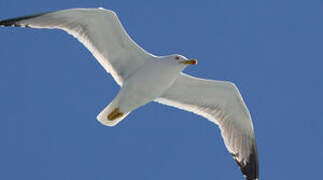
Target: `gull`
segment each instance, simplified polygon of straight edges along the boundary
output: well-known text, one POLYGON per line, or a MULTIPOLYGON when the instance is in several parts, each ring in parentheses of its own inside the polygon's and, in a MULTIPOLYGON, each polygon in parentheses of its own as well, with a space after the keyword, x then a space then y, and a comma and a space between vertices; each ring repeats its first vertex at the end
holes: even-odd
POLYGON ((187 67, 197 64, 197 59, 189 59, 181 55, 176 54, 165 56, 156 56, 147 52, 133 41, 124 29, 115 12, 102 8, 74 8, 14 18, 0 21, 0 26, 26 27, 31 28, 60 29, 65 31, 79 40, 93 55, 108 73, 110 73, 114 79, 121 88, 115 98, 97 116, 98 121, 107 126, 114 126, 126 117, 132 111, 152 101, 171 106, 197 114, 217 124, 221 131, 225 146, 239 166, 242 173, 247 180, 258 180, 258 157, 252 121, 250 113, 239 91, 234 83, 227 81, 223 81, 203 79, 191 76, 182 72, 187 67))

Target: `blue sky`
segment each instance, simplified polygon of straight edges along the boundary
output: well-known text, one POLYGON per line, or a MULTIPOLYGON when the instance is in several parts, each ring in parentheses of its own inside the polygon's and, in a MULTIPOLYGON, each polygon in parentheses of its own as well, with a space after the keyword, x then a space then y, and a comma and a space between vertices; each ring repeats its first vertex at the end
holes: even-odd
MULTIPOLYGON (((120 89, 110 75, 106 73, 87 50, 74 38, 59 30, 42 30, 11 28, 0 28, 0 179, 12 180, 27 179, 66 180, 111 179, 120 180, 131 179, 150 180, 179 179, 228 180, 243 179, 237 166, 225 148, 219 130, 216 125, 194 114, 155 103, 151 103, 135 111, 116 127, 110 128, 97 123, 96 116, 113 98, 120 89)), ((137 43, 150 52, 157 55, 166 55, 176 53, 199 60, 199 65, 184 70, 189 74, 205 78, 234 81, 239 88, 253 117, 260 163, 260 179, 322 179, 323 144, 322 119, 322 93, 323 89, 322 76, 323 45, 322 0, 302 1, 297 0, 247 1, 232 0, 208 1, 122 1, 36 0, 0 1, 0 19, 75 7, 104 7, 116 11, 128 32, 137 43)))

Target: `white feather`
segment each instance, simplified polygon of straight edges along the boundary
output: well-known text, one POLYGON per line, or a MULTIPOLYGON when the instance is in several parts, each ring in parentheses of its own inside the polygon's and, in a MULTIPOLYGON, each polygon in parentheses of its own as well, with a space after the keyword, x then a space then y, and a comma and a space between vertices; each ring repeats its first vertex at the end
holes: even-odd
POLYGON ((122 85, 124 80, 138 68, 144 64, 147 60, 153 56, 141 48, 132 40, 124 29, 114 12, 103 8, 93 9, 77 8, 79 9, 71 9, 52 12, 17 22, 20 26, 27 26, 33 28, 37 28, 60 29, 65 31, 72 35, 85 45, 100 63, 113 77, 119 85, 122 85), (128 66, 130 62, 132 66, 128 66))
POLYGON ((254 141, 253 127, 250 114, 238 90, 234 84, 230 82, 202 79, 193 77, 186 74, 182 73, 178 79, 175 82, 160 98, 156 99, 157 102, 195 113, 204 117, 217 124, 220 128, 226 146, 230 153, 239 155, 235 158, 240 162, 246 163, 251 152, 251 148, 254 141))

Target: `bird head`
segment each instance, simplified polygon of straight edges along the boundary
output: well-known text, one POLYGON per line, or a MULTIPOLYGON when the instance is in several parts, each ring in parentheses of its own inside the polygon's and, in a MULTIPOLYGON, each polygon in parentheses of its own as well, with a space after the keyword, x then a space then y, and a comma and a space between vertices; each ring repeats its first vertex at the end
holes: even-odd
POLYGON ((177 55, 177 54, 175 55, 171 55, 170 57, 171 61, 178 62, 176 63, 187 65, 195 65, 199 62, 195 59, 189 59, 181 55, 177 55))

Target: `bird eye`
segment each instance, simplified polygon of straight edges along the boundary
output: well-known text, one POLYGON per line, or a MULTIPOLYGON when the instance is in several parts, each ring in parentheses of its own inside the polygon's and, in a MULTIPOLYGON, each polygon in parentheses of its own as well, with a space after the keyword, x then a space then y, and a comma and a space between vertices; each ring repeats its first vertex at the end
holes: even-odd
POLYGON ((179 60, 180 58, 181 57, 177 56, 176 55, 175 60, 179 60))

